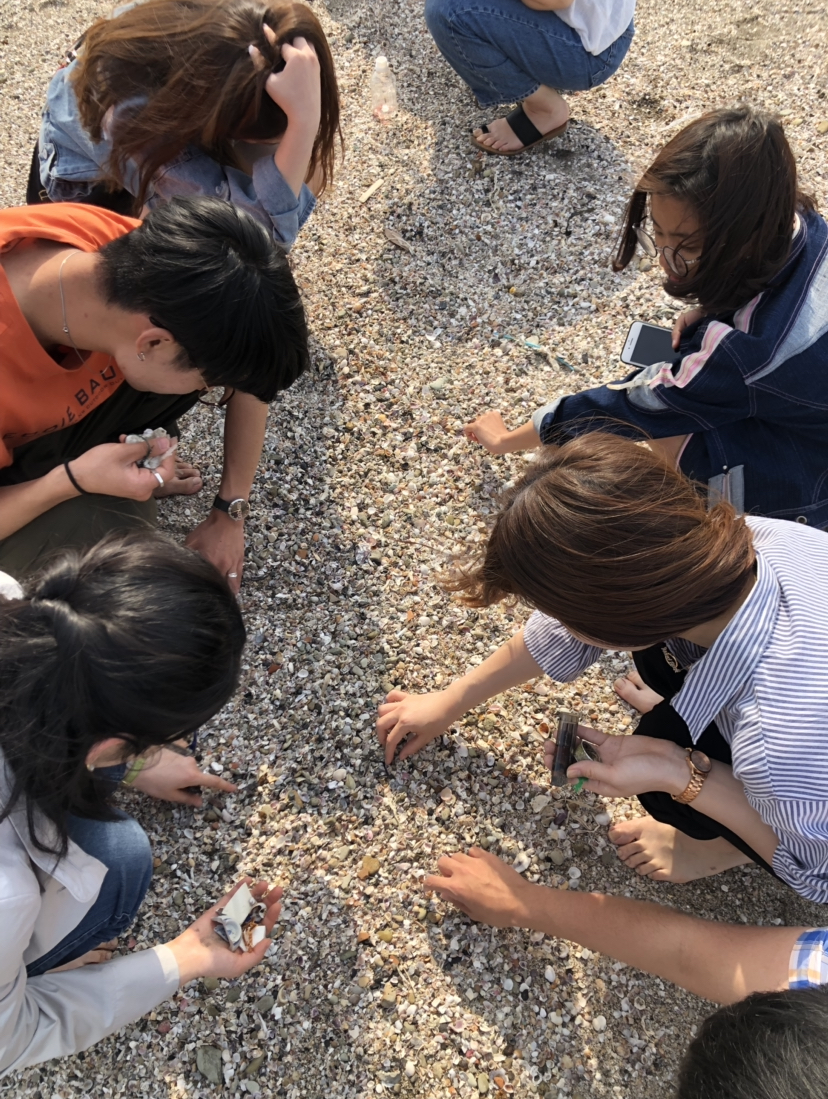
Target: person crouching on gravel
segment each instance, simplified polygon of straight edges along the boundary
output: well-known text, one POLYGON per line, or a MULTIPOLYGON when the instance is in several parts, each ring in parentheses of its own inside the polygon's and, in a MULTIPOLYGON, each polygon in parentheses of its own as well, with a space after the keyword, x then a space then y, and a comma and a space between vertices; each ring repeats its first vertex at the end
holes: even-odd
POLYGON ((530 421, 509 432, 499 411, 486 412, 465 427, 465 434, 496 455, 552 444, 598 429, 653 441, 685 474, 705 485, 711 498, 727 498, 740 510, 828 528, 828 370, 828 297, 824 289, 828 227, 798 183, 796 162, 780 122, 771 115, 743 106, 709 112, 682 129, 658 154, 633 191, 613 269, 620 271, 630 264, 638 247, 659 263, 665 275, 664 292, 694 307, 680 316, 673 330, 673 360, 637 369, 620 381, 559 398, 539 408, 530 421))
POLYGON ((523 629, 485 661, 441 692, 416 696, 393 690, 380 708, 377 729, 388 762, 415 754, 474 706, 543 673, 560 682, 573 681, 608 649, 631 649, 640 680, 624 684, 621 694, 649 707, 631 738, 586 734, 597 743, 602 762, 576 765, 569 774, 590 776, 589 789, 606 796, 638 796, 649 816, 617 825, 610 836, 626 864, 655 880, 688 881, 754 861, 811 900, 828 902, 828 745, 823 731, 828 691, 823 665, 828 643, 828 537, 808 527, 765 518, 741 517, 724 501, 709 510, 693 486, 664 458, 626 439, 595 433, 544 452, 506 496, 482 558, 451 584, 475 608, 517 598, 536 609, 523 629))
MULTIPOLYGON (((24 592, 8 575, 0 573, 0 865, 0 911, 4 941, 0 958, 0 1075, 80 1051, 144 1015, 196 977, 236 978, 263 960, 269 944, 267 937, 249 952, 233 952, 213 929, 214 906, 167 943, 113 958, 117 938, 133 923, 150 885, 154 865, 147 835, 135 820, 110 804, 115 786, 122 781, 151 796, 185 804, 202 804, 192 786, 235 789, 219 777, 201 773, 193 757, 174 751, 173 744, 205 723, 225 704, 237 687, 246 632, 237 602, 225 580, 210 563, 158 534, 114 534, 87 552, 63 554, 24 592)), ((278 917, 281 892, 260 881, 251 891, 263 901, 265 929, 278 917)))
POLYGON ((436 892, 475 921, 501 928, 523 928, 570 941, 674 983, 707 1000, 725 1005, 704 1021, 685 1054, 679 1069, 674 1099, 820 1099, 828 1093, 828 995, 828 928, 742 926, 697 918, 668 907, 621 897, 555 889, 531 883, 491 853, 473 847, 468 855, 459 853, 439 859, 438 873, 423 880, 424 889, 436 892))

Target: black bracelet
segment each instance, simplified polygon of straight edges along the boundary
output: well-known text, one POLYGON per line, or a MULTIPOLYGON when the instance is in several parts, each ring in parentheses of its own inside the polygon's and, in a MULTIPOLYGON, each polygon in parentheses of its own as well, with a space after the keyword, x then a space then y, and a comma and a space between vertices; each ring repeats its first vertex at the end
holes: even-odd
POLYGON ((73 487, 82 495, 91 495, 93 494, 82 488, 77 481, 70 468, 69 462, 67 459, 63 464, 66 473, 73 487))

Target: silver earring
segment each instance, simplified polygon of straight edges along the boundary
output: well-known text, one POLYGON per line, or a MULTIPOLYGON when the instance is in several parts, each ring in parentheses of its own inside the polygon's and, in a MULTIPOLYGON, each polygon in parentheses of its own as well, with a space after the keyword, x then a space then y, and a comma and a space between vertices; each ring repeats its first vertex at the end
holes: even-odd
POLYGON ((95 767, 91 764, 87 764, 86 767, 87 767, 87 771, 91 773, 95 771, 95 767))
POLYGON ((137 357, 141 362, 145 361, 145 354, 143 353, 139 353, 138 352, 137 357))

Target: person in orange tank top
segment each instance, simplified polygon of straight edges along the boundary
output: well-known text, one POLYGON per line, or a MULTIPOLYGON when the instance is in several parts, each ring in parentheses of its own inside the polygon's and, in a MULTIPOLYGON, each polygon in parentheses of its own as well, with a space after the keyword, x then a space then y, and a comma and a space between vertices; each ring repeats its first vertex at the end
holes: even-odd
POLYGON ((268 402, 300 376, 308 361, 306 324, 302 304, 284 254, 252 217, 215 198, 176 199, 139 222, 98 207, 69 203, 0 211, 0 567, 20 576, 58 546, 90 544, 111 529, 154 523, 154 496, 200 488, 197 470, 177 468, 167 440, 126 444, 126 435, 161 426, 176 435, 176 418, 190 409, 207 389, 222 387, 229 399, 225 429, 225 460, 220 490, 209 517, 190 534, 187 542, 218 567, 238 591, 244 554, 243 518, 261 450, 268 402), (142 466, 151 451, 162 460, 155 470, 142 466))

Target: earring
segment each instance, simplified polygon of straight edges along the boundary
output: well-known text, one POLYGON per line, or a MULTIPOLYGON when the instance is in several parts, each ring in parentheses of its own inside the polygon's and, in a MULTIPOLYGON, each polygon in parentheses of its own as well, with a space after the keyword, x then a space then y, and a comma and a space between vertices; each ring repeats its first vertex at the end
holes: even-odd
POLYGON ((95 767, 91 764, 87 764, 86 767, 87 767, 87 771, 91 773, 95 771, 95 767))
POLYGON ((145 361, 145 354, 143 353, 139 353, 138 352, 137 357, 141 362, 145 361))

